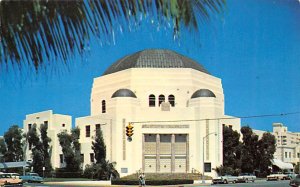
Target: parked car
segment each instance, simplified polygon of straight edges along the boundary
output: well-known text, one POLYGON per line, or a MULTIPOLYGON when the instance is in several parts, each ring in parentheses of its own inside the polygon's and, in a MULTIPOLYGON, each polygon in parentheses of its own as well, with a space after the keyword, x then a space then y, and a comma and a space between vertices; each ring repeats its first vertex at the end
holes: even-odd
POLYGON ((16 173, 4 173, 0 174, 0 185, 2 186, 6 185, 21 186, 23 185, 23 181, 24 180, 20 179, 20 175, 16 173))
POLYGON ((26 173, 26 175, 19 177, 24 180, 23 181, 23 182, 34 183, 34 182, 38 183, 42 183, 44 181, 42 177, 41 177, 36 173, 26 173))
POLYGON ((284 172, 285 175, 287 175, 289 179, 292 179, 296 177, 298 175, 293 172, 284 172))
POLYGON ((238 181, 238 177, 237 176, 227 175, 223 175, 225 176, 220 176, 216 178, 215 177, 212 181, 213 184, 217 184, 221 183, 225 184, 232 183, 236 183, 238 181))
POLYGON ((238 182, 243 182, 247 183, 251 181, 254 182, 255 182, 256 178, 256 176, 250 173, 241 173, 238 177, 237 183, 238 182))
POLYGON ((281 172, 276 172, 278 173, 273 173, 267 176, 267 180, 269 181, 272 180, 288 180, 289 178, 289 176, 285 174, 284 174, 281 172))
POLYGON ((289 185, 293 187, 300 187, 300 174, 298 174, 295 178, 291 179, 289 185))

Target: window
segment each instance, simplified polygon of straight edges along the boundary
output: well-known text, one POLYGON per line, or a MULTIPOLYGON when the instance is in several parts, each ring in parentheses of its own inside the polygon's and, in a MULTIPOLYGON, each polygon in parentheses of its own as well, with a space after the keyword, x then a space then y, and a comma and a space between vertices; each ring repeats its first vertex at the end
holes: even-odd
POLYGON ((300 153, 297 153, 297 157, 300 158, 300 153))
POLYGON ((84 154, 82 154, 80 156, 82 164, 84 161, 84 154))
POLYGON ((94 154, 92 153, 90 153, 90 162, 94 163, 94 154))
POLYGON ((62 164, 64 161, 63 154, 58 155, 60 156, 60 163, 62 164))
POLYGON ((28 131, 31 129, 32 125, 33 124, 28 124, 28 131))
POLYGON ((287 152, 285 152, 285 158, 287 158, 287 152))
POLYGON ((204 168, 205 172, 211 172, 211 163, 204 163, 204 168))
POLYGON ((87 125, 86 128, 86 137, 90 137, 90 125, 87 125))
POLYGON ((175 137, 175 142, 178 143, 178 142, 182 143, 187 142, 187 135, 185 134, 176 134, 175 137))
POLYGON ((65 124, 62 124, 62 127, 65 127, 65 124))
POLYGON ((175 99, 174 95, 169 95, 168 98, 168 100, 171 106, 174 107, 175 105, 175 99))
POLYGON ((95 126, 97 126, 95 128, 96 132, 100 131, 100 124, 96 124, 95 126))
POLYGON ((106 113, 106 101, 104 100, 102 100, 102 113, 106 113))
POLYGON ((151 94, 150 96, 149 94, 149 107, 155 107, 155 95, 151 94))
POLYGON ((159 107, 163 101, 164 103, 165 101, 165 96, 163 95, 159 95, 159 107))
POLYGON ((145 142, 156 142, 156 134, 145 134, 145 142))
POLYGON ((48 121, 44 121, 44 125, 48 125, 48 121))
POLYGON ((291 158, 291 152, 289 152, 289 158, 291 158))

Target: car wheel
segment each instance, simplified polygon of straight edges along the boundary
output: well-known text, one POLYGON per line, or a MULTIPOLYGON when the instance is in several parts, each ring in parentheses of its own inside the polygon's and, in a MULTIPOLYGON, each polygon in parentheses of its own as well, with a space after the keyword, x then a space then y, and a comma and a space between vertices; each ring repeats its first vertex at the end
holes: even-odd
POLYGON ((224 180, 224 184, 228 184, 228 181, 226 180, 224 180))
POLYGON ((248 183, 249 182, 248 179, 245 179, 245 183, 248 183))

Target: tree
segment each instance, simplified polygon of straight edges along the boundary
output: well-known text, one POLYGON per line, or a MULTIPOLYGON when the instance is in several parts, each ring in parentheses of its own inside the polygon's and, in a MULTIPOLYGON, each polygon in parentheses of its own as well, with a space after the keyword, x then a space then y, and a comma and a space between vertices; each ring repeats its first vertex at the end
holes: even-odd
POLYGON ((236 174, 239 172, 241 165, 241 160, 240 162, 241 156, 241 142, 239 141, 240 137, 240 135, 237 131, 233 131, 233 129, 229 127, 225 126, 223 128, 223 170, 224 170, 228 171, 225 173, 236 174))
POLYGON ((106 161, 106 146, 104 142, 102 130, 100 128, 97 132, 96 130, 96 135, 93 142, 92 143, 92 150, 94 151, 96 163, 102 163, 106 161))
POLYGON ((151 17, 158 20, 159 25, 164 25, 172 20, 174 33, 178 33, 182 24, 186 27, 198 29, 198 20, 208 20, 211 13, 217 13, 221 12, 226 0, 203 1, 199 0, 155 0, 151 1, 141 0, 117 0, 111 1, 95 0, 83 1, 79 0, 69 1, 49 1, 33 0, 31 1, 0 1, 0 63, 8 64, 9 62, 20 67, 28 63, 36 69, 46 61, 57 61, 58 58, 65 62, 76 52, 82 55, 92 35, 105 41, 114 31, 114 27, 117 28, 126 26, 139 25, 140 17, 151 17))
POLYGON ((4 135, 5 142, 6 144, 7 150, 4 155, 4 160, 7 162, 11 162, 22 161, 23 159, 23 144, 22 140, 23 138, 22 133, 22 129, 21 129, 16 125, 14 125, 9 128, 9 129, 4 135))
POLYGON ((265 132, 262 137, 258 142, 258 154, 256 159, 260 162, 258 162, 259 171, 264 175, 266 175, 270 173, 269 168, 272 164, 271 161, 274 157, 273 156, 276 150, 276 141, 275 136, 268 132, 265 132))
POLYGON ((7 151, 7 148, 5 142, 3 138, 1 138, 0 141, 0 162, 5 162, 4 155, 7 151))
POLYGON ((42 149, 44 157, 44 165, 46 173, 50 173, 53 169, 52 170, 51 157, 51 149, 49 143, 50 145, 51 140, 48 136, 48 125, 46 124, 41 124, 40 130, 41 134, 41 141, 43 149, 42 149))
POLYGON ((241 128, 241 132, 243 136, 242 151, 242 155, 241 162, 242 162, 241 166, 241 170, 242 172, 253 173, 253 171, 257 168, 258 164, 258 160, 257 157, 259 153, 258 152, 258 137, 257 135, 253 133, 252 129, 248 126, 246 126, 241 128))
POLYGON ((240 151, 241 146, 241 142, 239 141, 240 137, 240 135, 237 131, 233 131, 233 129, 226 126, 224 126, 223 131, 223 156, 224 166, 235 168, 239 168, 240 164, 239 165, 239 160, 241 153, 241 149, 240 151))
POLYGON ((71 134, 70 134, 65 131, 62 132, 57 135, 59 139, 60 145, 62 147, 62 151, 65 159, 66 165, 66 170, 70 172, 77 172, 81 170, 80 164, 81 166, 80 147, 79 138, 80 134, 80 130, 77 128, 76 128, 72 130, 71 134))
POLYGON ((111 177, 115 178, 119 178, 119 174, 115 168, 114 169, 114 164, 106 160, 106 146, 103 138, 103 134, 101 128, 96 132, 96 134, 92 143, 92 147, 91 147, 94 152, 96 162, 91 165, 87 165, 84 172, 84 175, 89 178, 96 178, 102 180, 107 180, 111 177))
POLYGON ((29 150, 31 150, 32 154, 32 163, 33 171, 42 175, 43 168, 44 164, 44 156, 43 145, 41 141, 37 132, 37 128, 35 123, 29 130, 27 133, 27 139, 29 146, 29 150))
POLYGON ((71 134, 73 144, 74 156, 74 167, 75 171, 77 171, 81 170, 81 161, 82 163, 81 156, 81 147, 79 142, 80 134, 80 130, 77 126, 75 129, 72 129, 71 134))
POLYGON ((300 162, 298 162, 294 167, 294 172, 300 174, 300 162))

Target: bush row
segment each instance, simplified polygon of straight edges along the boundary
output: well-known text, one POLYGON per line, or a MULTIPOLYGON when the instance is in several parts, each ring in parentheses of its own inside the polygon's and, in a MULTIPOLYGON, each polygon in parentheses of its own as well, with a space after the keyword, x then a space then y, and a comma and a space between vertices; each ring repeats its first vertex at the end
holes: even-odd
POLYGON ((58 168, 56 169, 54 175, 55 173, 54 177, 59 178, 81 178, 83 177, 82 172, 83 171, 75 172, 69 172, 64 168, 58 168))
MULTIPOLYGON (((174 179, 170 180, 146 180, 146 185, 170 185, 187 184, 193 184, 193 180, 183 179, 174 179)), ((112 180, 112 185, 139 185, 139 181, 137 180, 130 180, 118 179, 116 180, 112 180)))

